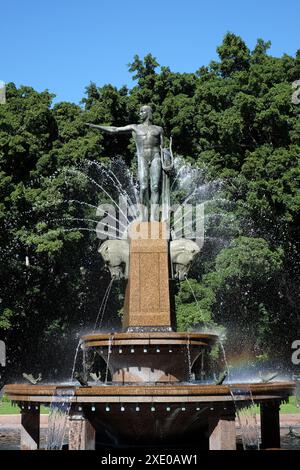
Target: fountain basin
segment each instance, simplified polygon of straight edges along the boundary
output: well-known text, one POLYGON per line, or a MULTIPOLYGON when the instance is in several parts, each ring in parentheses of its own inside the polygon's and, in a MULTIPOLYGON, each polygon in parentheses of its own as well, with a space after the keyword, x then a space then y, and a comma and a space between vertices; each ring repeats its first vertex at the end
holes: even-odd
MULTIPOLYGON (((284 401, 294 392, 295 386, 295 382, 274 382, 270 383, 239 383, 227 385, 175 384, 124 385, 110 384, 95 385, 87 387, 78 386, 74 386, 75 391, 74 395, 69 399, 75 403, 104 403, 108 402, 112 403, 131 402, 152 402, 153 400, 159 402, 175 401, 184 402, 232 402, 232 397, 230 391, 231 388, 246 388, 250 390, 252 394, 254 402, 277 399, 284 401)), ((32 401, 40 403, 51 403, 55 390, 65 386, 52 384, 46 385, 14 384, 9 384, 4 387, 4 394, 15 403, 28 402, 32 401)), ((71 385, 65 385, 66 389, 72 387, 71 385)))
MULTIPOLYGON (((222 444, 223 448, 235 448, 235 404, 232 398, 230 387, 250 389, 254 403, 260 405, 264 410, 264 423, 272 416, 277 416, 279 421, 279 404, 285 402, 294 391, 295 384, 291 382, 274 382, 274 383, 215 385, 183 384, 127 385, 105 385, 86 387, 74 387, 74 393, 70 397, 70 426, 76 425, 78 416, 82 416, 95 431, 95 442, 104 446, 174 445, 179 446, 197 445, 199 449, 217 448, 216 433, 231 438, 222 444)), ((41 404, 50 405, 54 401, 62 401, 66 398, 55 395, 56 390, 62 386, 50 385, 39 385, 15 384, 5 386, 5 394, 21 408, 21 412, 24 416, 37 413, 41 404)), ((271 436, 275 433, 275 428, 265 428, 271 436)), ((239 406, 243 406, 243 396, 241 396, 239 406)), ((245 399, 245 407, 250 402, 245 399)))
POLYGON ((113 381, 118 383, 141 382, 180 382, 190 380, 193 365, 203 351, 207 351, 219 340, 217 335, 197 333, 163 332, 128 332, 112 334, 95 334, 82 336, 82 347, 87 351, 98 353, 107 364, 113 381))

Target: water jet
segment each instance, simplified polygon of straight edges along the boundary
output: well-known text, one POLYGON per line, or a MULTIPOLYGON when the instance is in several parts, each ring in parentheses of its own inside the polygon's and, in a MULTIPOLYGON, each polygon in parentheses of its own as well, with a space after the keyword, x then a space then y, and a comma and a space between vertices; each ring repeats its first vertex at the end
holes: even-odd
MULTIPOLYGON (((84 377, 99 378, 99 370, 93 370, 93 361, 89 361, 89 355, 99 358, 105 365, 105 382, 90 385, 77 374, 82 386, 69 385, 13 384, 5 386, 5 394, 21 408, 21 449, 39 449, 39 414, 41 405, 47 405, 54 410, 50 417, 59 417, 51 425, 47 449, 62 448, 67 418, 69 425, 69 449, 94 449, 98 447, 150 446, 185 447, 195 446, 199 449, 226 450, 236 449, 236 415, 241 422, 241 412, 253 404, 260 405, 261 421, 261 448, 280 448, 279 408, 294 392, 294 382, 225 383, 228 378, 226 369, 215 384, 192 380, 193 368, 197 363, 201 364, 201 379, 206 369, 205 357, 219 340, 218 334, 177 331, 172 310, 173 298, 171 283, 185 279, 191 263, 200 250, 194 248, 191 240, 170 241, 167 215, 170 202, 170 189, 169 172, 172 165, 166 159, 170 158, 163 147, 161 127, 151 125, 151 113, 149 107, 142 107, 141 112, 142 124, 117 128, 110 126, 92 126, 111 133, 131 132, 136 142, 139 161, 140 203, 150 210, 141 210, 138 221, 133 222, 122 245, 125 255, 119 257, 119 262, 115 262, 116 251, 120 256, 120 240, 108 240, 99 250, 114 279, 125 279, 127 283, 121 331, 112 333, 96 333, 98 319, 102 320, 108 294, 104 299, 98 315, 93 333, 82 336, 77 347, 72 373, 73 380, 77 354, 80 348, 84 351, 84 377), (163 207, 159 221, 156 210, 149 207, 160 197, 163 207), (174 255, 174 245, 180 245, 180 254, 174 255), (160 194, 154 181, 163 183, 160 194)), ((245 438, 245 446, 258 448, 255 426, 254 433, 245 438)), ((89 178, 102 191, 103 187, 89 178)))

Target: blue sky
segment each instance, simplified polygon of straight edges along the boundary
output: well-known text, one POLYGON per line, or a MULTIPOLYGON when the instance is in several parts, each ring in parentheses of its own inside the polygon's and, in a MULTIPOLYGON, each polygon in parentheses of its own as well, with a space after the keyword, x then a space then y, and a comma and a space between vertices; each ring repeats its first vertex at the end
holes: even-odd
POLYGON ((64 100, 78 102, 84 95, 84 88, 92 80, 100 86, 108 82, 120 88, 124 83, 130 87, 134 84, 127 66, 135 54, 143 56, 150 52, 157 58, 159 63, 179 72, 192 72, 216 58, 216 47, 220 44, 225 33, 231 31, 241 36, 252 49, 258 37, 272 41, 271 54, 277 56, 287 53, 293 55, 300 46, 299 34, 300 0, 250 0, 246 2, 234 0, 143 0, 84 0, 11 0, 1 4, 1 57, 0 80, 29 85, 41 91, 47 88, 57 95, 56 101, 64 100))

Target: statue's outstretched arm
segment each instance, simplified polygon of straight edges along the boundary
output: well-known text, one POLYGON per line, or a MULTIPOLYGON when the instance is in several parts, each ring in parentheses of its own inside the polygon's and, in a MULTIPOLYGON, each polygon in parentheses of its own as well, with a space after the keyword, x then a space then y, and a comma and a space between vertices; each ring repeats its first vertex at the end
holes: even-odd
POLYGON ((85 123, 87 126, 101 130, 105 132, 113 134, 116 133, 124 133, 131 132, 135 130, 135 125, 131 124, 126 126, 121 127, 109 126, 97 125, 89 123, 85 123))

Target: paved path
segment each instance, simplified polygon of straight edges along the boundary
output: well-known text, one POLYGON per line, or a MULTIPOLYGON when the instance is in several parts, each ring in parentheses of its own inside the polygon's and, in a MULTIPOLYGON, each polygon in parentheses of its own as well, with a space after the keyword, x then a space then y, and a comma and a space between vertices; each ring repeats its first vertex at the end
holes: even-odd
MULTIPOLYGON (((12 428, 19 427, 21 423, 21 415, 19 414, 9 414, 5 415, 0 415, 0 429, 5 427, 6 428, 12 428)), ((40 417, 40 423, 41 427, 47 427, 48 425, 48 415, 46 414, 41 414, 40 417)))

